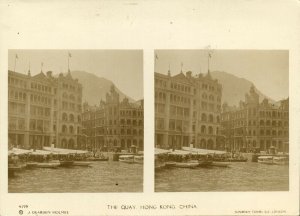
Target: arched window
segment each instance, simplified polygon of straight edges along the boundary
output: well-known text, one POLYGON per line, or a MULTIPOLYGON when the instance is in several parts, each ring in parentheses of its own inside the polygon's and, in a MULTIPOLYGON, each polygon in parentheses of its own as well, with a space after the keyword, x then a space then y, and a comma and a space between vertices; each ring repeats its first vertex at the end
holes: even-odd
POLYGON ((62 120, 64 121, 68 121, 68 117, 66 113, 63 113, 62 116, 62 120))
POLYGON ((74 140, 72 139, 70 139, 68 145, 69 150, 70 149, 74 149, 75 145, 74 147, 74 140))
POLYGON ((201 118, 202 121, 206 121, 207 119, 207 117, 205 113, 202 113, 201 118))
POLYGON ((121 148, 125 148, 125 140, 123 138, 121 141, 121 148))
POLYGON ((210 125, 209 128, 209 134, 213 134, 213 129, 210 125))
POLYGON ((64 138, 63 140, 62 138, 61 145, 63 148, 67 148, 67 140, 64 138))
MULTIPOLYGON (((137 125, 137 121, 136 120, 132 120, 134 121, 132 122, 135 127, 137 125)), ((134 113, 135 113, 135 112, 134 111, 134 113)))
POLYGON ((205 134, 206 132, 206 127, 207 126, 203 125, 201 127, 201 133, 205 134))
POLYGON ((212 139, 209 139, 207 145, 208 150, 209 149, 213 149, 213 145, 214 143, 212 139))
POLYGON ((264 126, 264 120, 260 120, 260 126, 264 126))
POLYGON ((213 122, 213 115, 211 113, 209 116, 209 122, 213 122))
POLYGON ((62 126, 62 131, 63 133, 67 133, 67 126, 65 125, 62 126))
POLYGON ((131 140, 129 138, 127 141, 127 147, 130 148, 131 144, 131 140))
POLYGON ((133 145, 136 146, 137 146, 137 140, 134 139, 133 141, 133 145))
POLYGON ((73 126, 69 126, 69 133, 73 134, 74 133, 74 129, 73 126))
POLYGON ((71 114, 69 116, 69 121, 74 122, 74 116, 75 115, 71 114))

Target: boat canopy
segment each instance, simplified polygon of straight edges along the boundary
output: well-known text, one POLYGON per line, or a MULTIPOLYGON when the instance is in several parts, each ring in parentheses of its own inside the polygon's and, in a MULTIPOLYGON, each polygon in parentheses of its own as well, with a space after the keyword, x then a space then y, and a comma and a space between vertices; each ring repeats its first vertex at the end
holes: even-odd
POLYGON ((258 159, 272 159, 274 157, 272 156, 259 156, 258 159))
MULTIPOLYGON (((36 151, 32 151, 31 154, 34 155, 48 155, 53 154, 49 151, 41 150, 34 150, 36 151)), ((53 153, 56 154, 58 153, 53 153)))
POLYGON ((50 152, 54 152, 60 154, 85 154, 89 152, 87 151, 81 150, 69 149, 55 148, 47 147, 43 147, 43 149, 50 152))
POLYGON ((185 155, 194 154, 198 154, 194 152, 192 152, 181 150, 176 150, 171 152, 168 154, 173 155, 185 155))
POLYGON ((135 156, 133 155, 120 155, 119 158, 133 158, 135 156))
POLYGON ((12 148, 14 149, 8 151, 8 155, 14 154, 15 155, 19 155, 28 154, 32 152, 34 150, 28 150, 16 148, 12 148))
POLYGON ((170 151, 172 150, 168 150, 157 148, 155 148, 155 155, 164 154, 172 152, 170 151))
POLYGON ((215 150, 203 149, 188 147, 183 147, 181 148, 185 151, 193 152, 194 153, 206 155, 207 154, 226 154, 226 151, 215 150))

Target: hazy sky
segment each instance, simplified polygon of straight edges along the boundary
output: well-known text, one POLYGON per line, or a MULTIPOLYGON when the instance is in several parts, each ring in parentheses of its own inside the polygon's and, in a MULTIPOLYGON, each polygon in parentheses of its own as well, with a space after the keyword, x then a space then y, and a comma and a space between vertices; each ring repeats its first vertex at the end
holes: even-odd
POLYGON ((30 61, 31 73, 33 75, 41 72, 41 62, 43 62, 43 72, 51 70, 55 75, 61 72, 65 73, 67 71, 68 63, 68 52, 70 52, 72 57, 70 59, 70 70, 80 70, 92 73, 99 77, 103 77, 111 81, 124 93, 130 97, 137 100, 143 98, 143 54, 142 50, 10 50, 8 54, 8 64, 9 70, 14 70, 15 55, 17 54, 18 58, 16 64, 16 71, 22 73, 27 73, 30 61))
MULTIPOLYGON (((288 51, 244 50, 211 50, 210 71, 218 70, 227 72, 237 76, 237 77, 244 78, 254 83, 257 88, 264 94, 275 100, 279 100, 288 97, 289 93, 289 80, 288 51)), ((206 73, 208 68, 208 50, 156 50, 157 57, 155 65, 155 71, 166 75, 170 64, 171 73, 172 75, 180 73, 181 67, 181 61, 183 64, 183 72, 190 70, 195 74, 198 74, 199 72, 206 73)))

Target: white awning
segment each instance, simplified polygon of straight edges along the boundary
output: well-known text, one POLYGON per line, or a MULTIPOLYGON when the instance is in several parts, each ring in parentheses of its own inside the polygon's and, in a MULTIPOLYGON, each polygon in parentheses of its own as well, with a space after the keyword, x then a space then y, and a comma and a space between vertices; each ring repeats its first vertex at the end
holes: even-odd
POLYGON ((198 154, 226 154, 226 151, 215 150, 203 149, 196 148, 186 147, 182 147, 183 150, 186 151, 194 152, 198 154))
POLYGON ((164 154, 172 152, 170 151, 172 150, 167 150, 163 149, 155 148, 155 155, 164 154))
POLYGON ((9 156, 10 155, 13 154, 17 155, 28 154, 32 152, 34 150, 28 150, 16 148, 12 148, 14 149, 8 151, 9 156))
POLYGON ((69 149, 55 148, 47 147, 42 148, 47 151, 52 152, 50 151, 55 152, 61 154, 84 154, 89 152, 87 151, 81 150, 69 149))

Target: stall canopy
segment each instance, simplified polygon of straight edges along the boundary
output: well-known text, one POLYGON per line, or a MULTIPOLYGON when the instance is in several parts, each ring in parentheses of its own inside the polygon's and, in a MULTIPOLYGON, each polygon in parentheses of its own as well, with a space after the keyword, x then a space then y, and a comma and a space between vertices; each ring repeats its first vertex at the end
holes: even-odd
POLYGON ((34 150, 28 150, 16 148, 14 148, 8 151, 8 153, 9 155, 14 154, 15 155, 19 155, 28 154, 32 152, 34 150))
POLYGON ((203 149, 196 148, 186 147, 182 147, 183 150, 186 151, 195 153, 200 154, 226 154, 226 151, 215 150, 203 149))
POLYGON ((45 155, 56 154, 58 153, 51 153, 50 151, 38 150, 34 150, 36 151, 32 151, 31 154, 34 155, 45 155))
POLYGON ((164 154, 172 152, 170 151, 172 150, 167 150, 163 149, 155 148, 155 155, 164 154))
POLYGON ((168 154, 173 155, 183 155, 194 154, 198 154, 195 152, 193 152, 181 150, 176 150, 171 152, 168 154))
POLYGON ((82 150, 66 149, 58 148, 44 147, 43 149, 50 152, 54 152, 60 154, 85 154, 89 152, 87 151, 82 150))

